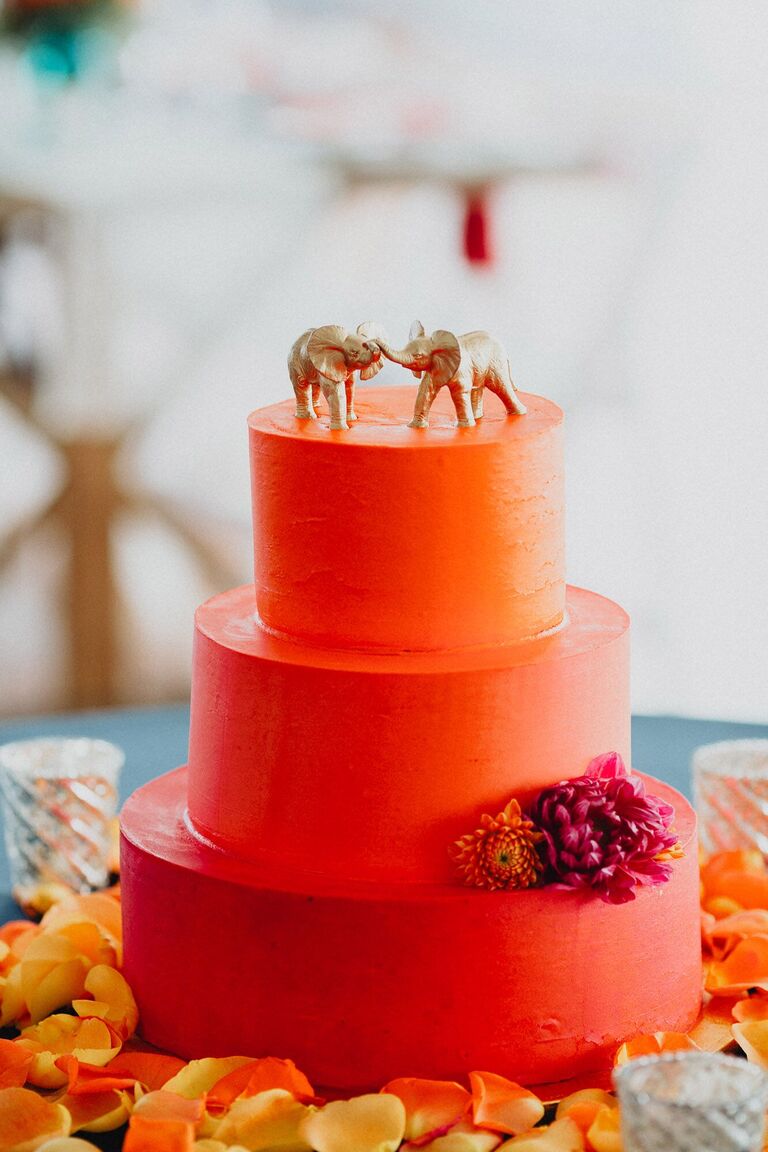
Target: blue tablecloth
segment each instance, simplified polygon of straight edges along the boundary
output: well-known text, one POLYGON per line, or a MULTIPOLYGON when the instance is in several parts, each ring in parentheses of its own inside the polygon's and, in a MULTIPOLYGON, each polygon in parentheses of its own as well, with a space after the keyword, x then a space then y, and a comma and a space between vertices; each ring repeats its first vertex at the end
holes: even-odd
MULTIPOLYGON (((42 736, 63 735, 103 738, 120 745, 127 754, 121 782, 121 794, 123 798, 144 782, 186 762, 189 712, 187 706, 93 711, 0 722, 0 743, 42 736)), ((768 726, 750 725, 669 717, 633 717, 633 767, 659 777, 690 797, 689 763, 693 749, 702 744, 725 739, 757 737, 768 738, 768 726)), ((17 915, 18 911, 10 898, 7 863, 4 854, 0 852, 0 923, 17 915)))

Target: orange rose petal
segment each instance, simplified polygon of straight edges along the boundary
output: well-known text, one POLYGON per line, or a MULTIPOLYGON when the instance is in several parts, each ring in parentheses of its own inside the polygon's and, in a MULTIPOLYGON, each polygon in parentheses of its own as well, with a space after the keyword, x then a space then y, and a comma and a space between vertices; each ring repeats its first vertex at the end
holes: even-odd
POLYGON ((35 1092, 22 1087, 9 1087, 0 1090, 0 1148, 7 1152, 33 1152, 47 1139, 70 1134, 70 1117, 68 1112, 58 1104, 44 1099, 35 1092))
POLYGON ((470 1093, 456 1082, 427 1080, 415 1078, 399 1078, 389 1082, 381 1091, 399 1097, 403 1102, 406 1113, 406 1139, 413 1143, 425 1142, 445 1134, 469 1111, 472 1099, 470 1093))
POLYGON ((726 897, 745 909, 763 909, 768 907, 768 875, 764 872, 759 874, 745 871, 725 871, 718 876, 709 893, 710 899, 717 897, 726 897))
POLYGON ((289 1092, 297 1099, 305 1103, 320 1102, 314 1093, 314 1089, 304 1074, 297 1069, 293 1061, 270 1057, 252 1060, 232 1070, 215 1083, 208 1093, 206 1105, 209 1110, 225 1109, 240 1096, 251 1097, 263 1092, 278 1088, 289 1092))
POLYGON ((747 1057, 748 1061, 768 1070, 768 1020, 764 1019, 737 1023, 732 1026, 732 1033, 738 1044, 747 1057))
POLYGON ((699 1050, 698 1045, 686 1034, 671 1032, 661 1032, 653 1034, 642 1035, 635 1037, 621 1045, 617 1051, 613 1061, 616 1066, 621 1065, 642 1056, 659 1054, 678 1051, 694 1051, 699 1050))
POLYGON ((743 1023, 768 1019, 768 996, 756 995, 737 1000, 733 1005, 732 1012, 734 1019, 738 1022, 743 1023))
POLYGON ((134 1032, 138 1023, 138 1009, 131 990, 121 973, 111 966, 99 964, 91 968, 85 979, 85 990, 98 1002, 108 1004, 108 1010, 105 1018, 122 1038, 126 1038, 134 1032))
POLYGON ((761 909, 742 909, 716 922, 709 931, 708 944, 716 961, 721 961, 727 957, 741 940, 756 935, 768 936, 768 911, 761 909))
POLYGON ((66 1094, 59 1098, 59 1102, 66 1108, 71 1117, 72 1131, 109 1132, 121 1127, 127 1123, 131 1112, 132 1100, 127 1092, 115 1090, 108 1090, 103 1092, 79 1094, 66 1094))
POLYGON ((196 1125, 200 1122, 204 1115, 204 1102, 202 1098, 191 1099, 166 1089, 160 1089, 148 1093, 142 1096, 135 1105, 134 1114, 150 1119, 167 1120, 177 1120, 196 1125))
MULTIPOLYGON (((46 975, 27 998, 30 1020, 34 1025, 55 1011, 69 1004, 83 993, 87 969, 80 957, 59 964, 46 975)), ((22 961, 22 970, 27 965, 22 961)))
POLYGON ((402 1141, 405 1129, 405 1107, 397 1096, 379 1093, 359 1096, 348 1100, 331 1102, 319 1110, 307 1113, 299 1128, 299 1134, 315 1152, 366 1152, 395 1152, 402 1141))
POLYGON ((192 1124, 181 1120, 160 1120, 143 1117, 134 1113, 130 1119, 123 1146, 123 1152, 193 1152, 194 1144, 194 1128, 192 1124))
POLYGON ((11 1087, 20 1087, 24 1085, 27 1079, 28 1071, 33 1058, 33 1053, 11 1040, 5 1039, 0 1039, 0 1089, 11 1087))
POLYGON ((38 934, 40 930, 38 925, 31 924, 28 920, 11 920, 0 926, 0 940, 11 946, 21 937, 28 935, 33 937, 38 934))
POLYGON ((516 1149, 520 1152, 584 1152, 585 1146, 584 1138, 578 1126, 568 1117, 562 1117, 548 1127, 530 1131, 506 1142, 503 1147, 516 1149))
POLYGON ((469 1076, 472 1090, 472 1109, 474 1123, 479 1127, 511 1135, 517 1135, 526 1132, 542 1119, 545 1109, 539 1098, 519 1085, 500 1076, 486 1072, 471 1072, 469 1076))
POLYGON ((107 893, 94 893, 89 895, 76 895, 55 904, 43 917, 39 926, 44 934, 57 933, 63 928, 73 925, 88 924, 96 925, 116 951, 118 964, 121 962, 122 934, 121 909, 119 902, 107 893))
POLYGON ((191 1061, 187 1064, 164 1085, 165 1089, 191 1099, 204 1096, 220 1081, 231 1072, 245 1065, 250 1065, 254 1062, 251 1057, 234 1056, 223 1058, 207 1058, 191 1061))
POLYGON ((92 1066, 80 1061, 77 1057, 71 1054, 67 1054, 56 1058, 56 1067, 67 1075, 67 1093, 71 1095, 92 1094, 133 1088, 136 1082, 135 1078, 110 1075, 104 1067, 92 1066))
POLYGON ((86 1139, 77 1136, 73 1137, 58 1137, 46 1142, 39 1148, 39 1152, 100 1152, 98 1146, 86 1139))
POLYGON ((235 1100, 226 1116, 222 1118, 213 1130, 213 1137, 229 1145, 235 1144, 257 1149, 289 1149, 293 1152, 311 1152, 311 1146, 300 1134, 301 1126, 306 1116, 310 1114, 308 1107, 302 1104, 287 1090, 275 1089, 262 1092, 249 1098, 235 1100))
POLYGON ((500 1133, 479 1129, 467 1120, 460 1120, 444 1135, 438 1136, 428 1142, 420 1140, 402 1145, 401 1152, 423 1152, 472 1152, 492 1152, 501 1145, 503 1137, 500 1133))
POLYGON ((587 1133, 587 1147, 597 1152, 622 1152, 619 1111, 614 1102, 614 1106, 604 1106, 598 1112, 593 1123, 587 1133))
POLYGON ((608 1107, 617 1107, 616 1099, 609 1092, 599 1089, 585 1089, 572 1093, 561 1101, 557 1106, 555 1115, 557 1119, 567 1115, 578 1125, 585 1134, 591 1126, 601 1108, 608 1107))
POLYGON ((714 995, 733 995, 756 986, 768 990, 768 935, 759 934, 740 940, 726 958, 722 961, 712 963, 709 967, 705 986, 706 991, 714 995))
POLYGON ((722 876, 732 874, 751 874, 759 876, 766 874, 766 868, 762 853, 756 850, 737 850, 716 853, 703 863, 701 869, 701 881, 706 898, 712 897, 720 894, 722 876))
POLYGON ((20 1022, 27 1011, 26 1001, 22 990, 21 971, 21 965, 19 964, 11 970, 6 979, 2 992, 2 1008, 0 1014, 0 1027, 4 1027, 10 1024, 20 1022))
POLYGON ((70 1052, 83 1062, 92 1065, 103 1066, 116 1056, 120 1046, 108 1024, 96 1018, 79 1018, 63 1014, 57 1014, 46 1018, 38 1024, 25 1029, 18 1042, 23 1042, 38 1050, 30 1069, 29 1082, 41 1087, 58 1087, 67 1082, 67 1076, 54 1066, 56 1058, 70 1052))
POLYGON ((80 954, 87 957, 91 965, 106 964, 114 967, 117 960, 117 951, 114 945, 98 925, 91 923, 73 923, 64 925, 56 931, 56 936, 70 941, 77 949, 80 954))
POLYGON ((123 1051, 102 1068, 109 1075, 130 1077, 141 1084, 148 1092, 162 1088, 185 1067, 185 1062, 177 1057, 157 1052, 129 1052, 123 1051))

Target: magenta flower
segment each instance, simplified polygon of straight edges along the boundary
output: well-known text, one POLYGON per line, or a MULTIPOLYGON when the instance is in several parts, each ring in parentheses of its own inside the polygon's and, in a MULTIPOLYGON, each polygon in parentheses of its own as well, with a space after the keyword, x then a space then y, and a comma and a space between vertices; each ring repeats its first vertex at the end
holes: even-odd
POLYGON ((647 794, 642 779, 630 774, 618 754, 610 753, 592 759, 583 777, 555 784, 541 793, 527 815, 544 835, 540 848, 547 871, 544 879, 561 887, 593 890, 608 903, 624 903, 635 898, 634 888, 640 884, 660 884, 669 879, 672 870, 669 860, 679 853, 676 835, 671 830, 675 809, 656 796, 647 794))

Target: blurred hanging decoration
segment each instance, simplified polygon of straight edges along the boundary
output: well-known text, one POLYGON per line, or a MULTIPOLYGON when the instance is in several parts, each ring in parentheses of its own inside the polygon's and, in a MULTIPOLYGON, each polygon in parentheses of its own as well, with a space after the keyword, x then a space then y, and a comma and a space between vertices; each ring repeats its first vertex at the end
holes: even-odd
POLYGON ((95 57, 101 56, 105 45, 104 30, 113 24, 123 5, 119 0, 4 0, 0 0, 0 33, 17 40, 34 72, 49 79, 65 82, 75 80, 92 66, 95 57))
POLYGON ((491 231, 489 192, 487 188, 467 188, 464 192, 465 200, 463 234, 463 251, 467 261, 472 265, 490 267, 494 261, 494 254, 491 231))

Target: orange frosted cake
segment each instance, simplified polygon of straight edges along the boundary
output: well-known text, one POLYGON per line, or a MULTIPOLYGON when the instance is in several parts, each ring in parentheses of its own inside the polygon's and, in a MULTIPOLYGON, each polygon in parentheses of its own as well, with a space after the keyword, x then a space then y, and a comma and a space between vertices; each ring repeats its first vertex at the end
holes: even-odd
POLYGON ((445 390, 428 398, 428 427, 408 425, 425 387, 365 388, 332 418, 310 419, 298 398, 257 411, 249 418, 256 583, 212 598, 196 616, 189 762, 134 793, 122 814, 126 976, 137 995, 145 1039, 187 1057, 240 1053, 292 1057, 316 1083, 344 1091, 376 1087, 399 1075, 452 1079, 483 1067, 532 1086, 607 1067, 617 1045, 635 1033, 688 1030, 697 1017, 700 999, 698 880, 694 817, 684 798, 630 770, 628 618, 619 606, 591 592, 565 586, 562 413, 537 396, 487 398, 484 415, 462 427, 459 402, 445 390))

